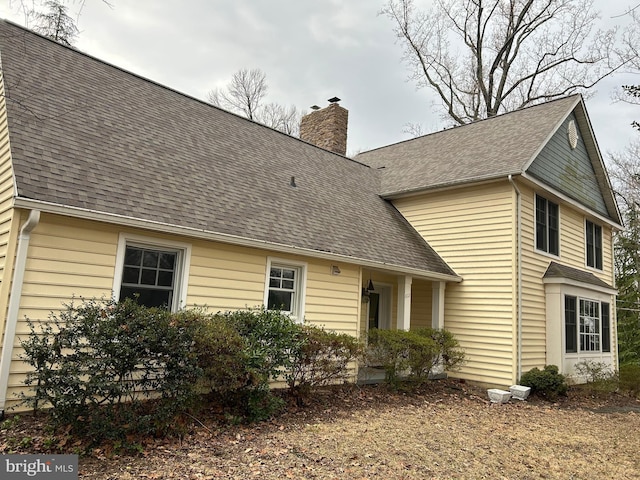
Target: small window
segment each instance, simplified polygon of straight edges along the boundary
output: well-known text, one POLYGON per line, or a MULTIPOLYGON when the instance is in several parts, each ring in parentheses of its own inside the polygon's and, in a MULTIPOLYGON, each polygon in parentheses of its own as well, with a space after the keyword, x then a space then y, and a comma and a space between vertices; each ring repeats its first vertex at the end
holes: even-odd
POLYGON ((536 249, 555 255, 559 255, 559 209, 558 205, 536 194, 536 249))
POLYGON ((265 294, 265 304, 268 310, 279 310, 287 313, 297 319, 302 320, 303 316, 304 294, 303 288, 304 284, 305 266, 302 264, 274 261, 269 260, 267 268, 268 277, 267 280, 267 286, 265 294))
POLYGON ((586 260, 587 266, 601 270, 603 269, 602 260, 602 227, 588 220, 586 222, 586 260))
POLYGON ((190 245, 169 242, 157 244, 155 239, 122 234, 119 241, 118 254, 116 260, 116 277, 114 281, 114 295, 119 301, 129 297, 146 306, 166 308, 173 311, 184 305, 186 298, 186 279, 188 275, 190 252, 190 245))
POLYGON ((166 251, 127 245, 125 254, 120 293, 120 300, 127 298, 137 299, 140 304, 151 307, 162 307, 171 308, 173 301, 177 258, 179 253, 175 251, 166 251))

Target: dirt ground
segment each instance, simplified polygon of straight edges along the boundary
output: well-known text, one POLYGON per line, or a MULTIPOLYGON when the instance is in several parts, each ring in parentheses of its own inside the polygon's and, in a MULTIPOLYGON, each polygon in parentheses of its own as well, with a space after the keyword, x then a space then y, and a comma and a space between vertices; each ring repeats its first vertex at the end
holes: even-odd
MULTIPOLYGON (((290 407, 286 413, 269 422, 240 426, 225 425, 214 415, 203 412, 183 439, 150 439, 142 442, 138 455, 117 456, 109 447, 94 449, 90 455, 80 459, 80 478, 93 479, 357 479, 640 479, 640 400, 613 394, 601 399, 573 390, 556 404, 534 399, 502 405, 489 404, 484 389, 449 380, 434 382, 419 392, 408 394, 390 392, 381 386, 335 388, 319 393, 309 405, 302 409, 290 407)), ((0 430, 0 453, 37 453, 51 447, 52 441, 28 415, 11 428, 0 430)), ((63 446, 71 453, 73 444, 63 446)))

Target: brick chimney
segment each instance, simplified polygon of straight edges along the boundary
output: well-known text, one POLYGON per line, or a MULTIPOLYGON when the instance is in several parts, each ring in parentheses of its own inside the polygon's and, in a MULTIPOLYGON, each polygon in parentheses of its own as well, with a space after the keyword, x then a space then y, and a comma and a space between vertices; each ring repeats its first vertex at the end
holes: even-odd
POLYGON ((338 104, 339 98, 335 97, 329 99, 330 105, 322 109, 316 107, 312 107, 313 111, 301 119, 300 130, 300 138, 319 147, 344 155, 346 154, 347 140, 348 110, 342 107, 338 104))

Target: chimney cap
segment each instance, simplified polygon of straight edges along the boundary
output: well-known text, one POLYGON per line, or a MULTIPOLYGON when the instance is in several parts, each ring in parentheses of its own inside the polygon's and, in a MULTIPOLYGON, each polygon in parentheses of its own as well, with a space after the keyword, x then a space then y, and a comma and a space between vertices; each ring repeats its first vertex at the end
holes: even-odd
POLYGON ((312 105, 310 108, 313 110, 318 110, 321 108, 317 105, 312 105))
POLYGON ((337 97, 333 97, 327 100, 331 103, 336 103, 340 101, 341 101, 341 99, 337 97))

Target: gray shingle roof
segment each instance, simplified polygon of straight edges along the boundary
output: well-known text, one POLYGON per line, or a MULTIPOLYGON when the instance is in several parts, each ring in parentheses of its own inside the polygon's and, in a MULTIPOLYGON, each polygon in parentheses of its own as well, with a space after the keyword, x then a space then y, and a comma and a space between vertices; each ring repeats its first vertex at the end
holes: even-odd
POLYGON ((613 287, 597 277, 592 273, 564 265, 554 262, 550 262, 549 266, 542 278, 563 278, 576 281, 582 283, 593 285, 610 289, 613 289, 613 287))
POLYGON ((521 174, 537 152, 581 98, 577 95, 561 99, 431 134, 359 154, 355 159, 377 169, 384 168, 381 183, 382 196, 390 196, 427 189, 503 177, 512 174, 521 174))
POLYGON ((334 254, 447 275, 456 275, 388 201, 380 199, 378 172, 342 156, 330 153, 152 82, 41 37, 8 22, 0 21, 0 56, 5 82, 10 138, 18 197, 184 227, 334 254), (293 176, 297 187, 289 185, 293 176))

